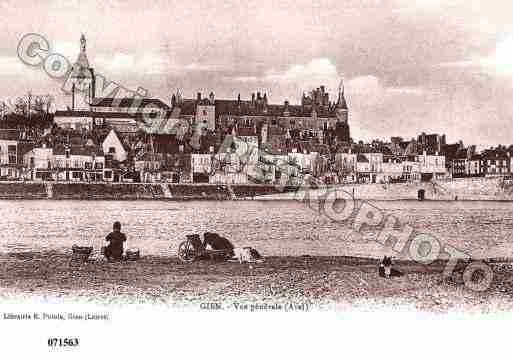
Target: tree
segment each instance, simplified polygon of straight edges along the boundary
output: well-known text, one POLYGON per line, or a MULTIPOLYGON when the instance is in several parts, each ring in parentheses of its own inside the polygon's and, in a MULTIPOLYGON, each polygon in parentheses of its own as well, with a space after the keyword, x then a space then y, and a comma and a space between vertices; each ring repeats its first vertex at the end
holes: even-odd
POLYGON ((25 116, 28 114, 28 104, 27 100, 23 97, 18 97, 16 100, 15 104, 14 113, 18 115, 25 116))
POLYGON ((48 114, 54 101, 54 97, 53 96, 49 94, 44 94, 46 95, 39 95, 34 97, 34 102, 32 106, 32 109, 35 113, 40 114, 48 114))

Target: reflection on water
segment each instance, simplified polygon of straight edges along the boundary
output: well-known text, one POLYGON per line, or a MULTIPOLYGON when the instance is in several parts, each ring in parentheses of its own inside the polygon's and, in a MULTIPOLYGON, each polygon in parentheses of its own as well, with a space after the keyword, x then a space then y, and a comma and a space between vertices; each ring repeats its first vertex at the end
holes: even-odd
MULTIPOLYGON (((129 241, 129 246, 141 248, 143 254, 175 254, 179 242, 189 233, 218 232, 227 237, 237 245, 252 245, 266 255, 382 255, 386 251, 377 243, 365 240, 351 232, 350 224, 337 224, 305 207, 302 203, 291 201, 154 202, 150 201, 0 201, 0 224, 3 236, 0 242, 0 250, 4 252, 50 249, 69 249, 72 244, 93 245, 97 250, 103 243, 103 238, 110 231, 113 221, 120 220, 129 241)), ((513 252, 513 206, 506 202, 435 202, 399 201, 383 202, 375 201, 374 205, 399 218, 402 223, 408 223, 421 232, 428 233, 461 250, 477 255, 510 256, 513 252)))

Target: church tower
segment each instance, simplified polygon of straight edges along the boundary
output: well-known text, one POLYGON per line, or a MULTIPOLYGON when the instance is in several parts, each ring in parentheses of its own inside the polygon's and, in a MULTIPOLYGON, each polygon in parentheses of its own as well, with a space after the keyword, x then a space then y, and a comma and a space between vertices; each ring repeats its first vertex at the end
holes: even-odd
POLYGON ((346 100, 344 94, 344 87, 343 80, 341 80, 339 87, 339 91, 338 100, 336 106, 336 112, 337 120, 341 122, 348 123, 348 109, 346 100))
POLYGON ((335 111, 337 119, 337 122, 335 128, 335 134, 338 140, 342 142, 349 143, 350 141, 350 130, 348 122, 348 109, 346 100, 344 94, 344 85, 342 79, 339 86, 339 93, 338 100, 335 107, 335 111))
POLYGON ((72 92, 72 102, 71 106, 72 110, 89 110, 89 105, 95 96, 95 77, 93 68, 90 67, 86 51, 86 39, 83 33, 80 39, 80 51, 77 59, 75 63, 72 67, 70 79, 72 83, 71 94, 72 92))

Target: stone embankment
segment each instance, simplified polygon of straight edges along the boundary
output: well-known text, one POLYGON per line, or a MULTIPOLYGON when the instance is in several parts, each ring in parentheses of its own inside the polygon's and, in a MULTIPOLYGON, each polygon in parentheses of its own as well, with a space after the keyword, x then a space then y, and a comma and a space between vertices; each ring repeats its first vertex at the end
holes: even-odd
POLYGON ((269 185, 237 185, 207 184, 178 184, 156 183, 86 183, 52 182, 41 183, 29 182, 2 182, 0 186, 0 199, 44 199, 67 200, 236 200, 251 199, 266 194, 281 193, 282 189, 269 185))
MULTIPOLYGON (((359 184, 337 185, 328 188, 338 190, 338 196, 342 198, 353 198, 361 200, 375 200, 379 201, 400 200, 418 200, 419 196, 419 191, 423 191, 425 200, 449 201, 458 200, 476 201, 480 200, 489 201, 513 201, 513 182, 504 181, 498 178, 467 178, 442 181, 408 183, 386 184, 359 184)), ((308 196, 311 198, 318 198, 326 193, 326 189, 323 188, 315 190, 309 190, 305 191, 301 190, 296 193, 281 193, 261 196, 259 199, 271 200, 285 200, 302 199, 308 196)))
MULTIPOLYGON (((52 182, 43 183, 29 182, 1 182, 0 187, 0 199, 38 199, 91 200, 246 200, 250 199, 273 200, 287 200, 302 199, 307 195, 306 191, 291 187, 282 188, 278 186, 250 184, 245 185, 201 184, 132 183, 86 183, 52 182)), ((472 178, 443 181, 412 183, 384 184, 352 184, 334 186, 343 198, 352 197, 363 200, 418 200, 419 191, 423 191, 425 200, 480 200, 513 201, 513 183, 497 178, 472 178)), ((308 190, 308 195, 312 198, 317 198, 327 192, 324 188, 308 190)))

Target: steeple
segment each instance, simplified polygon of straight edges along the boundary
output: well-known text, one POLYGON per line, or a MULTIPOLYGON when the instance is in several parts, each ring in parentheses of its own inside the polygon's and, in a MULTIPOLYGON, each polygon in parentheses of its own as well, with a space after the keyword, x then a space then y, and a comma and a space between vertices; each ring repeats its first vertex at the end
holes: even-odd
POLYGON ((348 109, 344 94, 344 86, 343 79, 341 79, 339 86, 339 93, 338 100, 336 106, 337 109, 346 110, 348 109))
POLYGON ((80 40, 81 44, 81 52, 86 52, 86 39, 84 34, 82 32, 80 40))
POLYGON ((84 34, 82 34, 80 40, 80 50, 76 63, 74 64, 83 69, 88 69, 90 68, 86 52, 86 39, 84 34))
POLYGON ((70 77, 71 81, 72 103, 72 109, 75 110, 75 108, 88 111, 90 102, 95 98, 95 78, 94 71, 90 66, 87 56, 86 49, 86 39, 84 34, 81 34, 80 41, 80 50, 76 62, 73 64, 70 77), (81 92, 83 96, 77 97, 76 95, 81 92))

